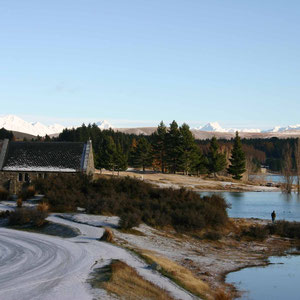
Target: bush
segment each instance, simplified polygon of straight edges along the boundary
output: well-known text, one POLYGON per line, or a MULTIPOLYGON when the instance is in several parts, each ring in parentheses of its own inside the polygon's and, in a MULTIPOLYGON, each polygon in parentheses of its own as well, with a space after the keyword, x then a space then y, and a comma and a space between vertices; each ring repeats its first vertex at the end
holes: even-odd
POLYGON ((48 214, 46 211, 41 211, 36 208, 20 208, 15 210, 15 211, 10 213, 9 218, 9 225, 17 225, 21 226, 25 225, 38 226, 38 227, 43 225, 48 214))
POLYGON ((219 232, 215 231, 207 231, 209 232, 205 233, 203 237, 205 238, 203 239, 206 239, 214 241, 220 240, 222 237, 222 236, 219 232))
POLYGON ((9 217, 10 213, 10 211, 8 210, 4 211, 0 211, 0 218, 5 218, 9 217))
POLYGON ((100 237, 100 241, 113 242, 113 231, 112 233, 111 229, 107 228, 105 228, 105 230, 101 238, 100 237))
POLYGON ((133 227, 137 227, 141 222, 141 220, 140 216, 136 213, 123 213, 120 218, 119 225, 122 229, 129 229, 133 227))
POLYGON ((120 216, 120 221, 119 225, 124 229, 128 229, 138 225, 143 222, 151 226, 156 226, 160 227, 171 226, 179 231, 185 231, 201 229, 208 226, 214 229, 225 224, 228 219, 226 208, 227 206, 226 201, 222 197, 215 195, 208 197, 201 197, 198 193, 184 189, 175 190, 170 188, 158 188, 148 183, 127 177, 123 178, 118 177, 107 178, 103 177, 95 181, 90 177, 83 175, 59 175, 36 181, 35 184, 37 191, 44 193, 45 197, 48 201, 51 210, 63 212, 70 211, 76 211, 77 206, 85 208, 87 213, 102 214, 111 214, 120 216))
POLYGON ((27 186, 29 187, 24 187, 20 193, 19 193, 18 197, 22 199, 23 201, 29 199, 33 197, 36 193, 34 186, 27 186))
POLYGON ((298 222, 278 221, 277 221, 273 224, 271 224, 267 225, 267 228, 271 234, 276 234, 282 237, 295 238, 300 239, 300 223, 298 222))
POLYGON ((23 204, 23 202, 21 198, 19 198, 16 202, 18 208, 21 208, 23 204))
POLYGON ((262 240, 263 240, 268 236, 269 232, 268 228, 265 226, 250 226, 242 231, 242 236, 244 236, 255 239, 262 240))
POLYGON ((0 200, 7 200, 9 197, 9 193, 6 189, 2 188, 0 188, 0 200))

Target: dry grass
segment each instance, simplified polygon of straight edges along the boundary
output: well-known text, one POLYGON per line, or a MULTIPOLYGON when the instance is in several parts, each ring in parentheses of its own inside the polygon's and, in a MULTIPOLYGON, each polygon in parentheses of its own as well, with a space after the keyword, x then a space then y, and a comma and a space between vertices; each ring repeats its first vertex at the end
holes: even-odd
POLYGON ((113 233, 111 229, 109 228, 105 228, 105 230, 101 238, 100 237, 100 241, 102 241, 111 242, 109 243, 113 242, 113 233))
POLYGON ((204 299, 215 299, 215 293, 211 289, 208 284, 205 283, 200 279, 193 275, 191 271, 164 257, 158 255, 151 251, 145 250, 140 250, 139 254, 149 262, 154 262, 161 266, 163 274, 168 277, 181 286, 195 295, 200 297, 204 299))
POLYGON ((116 260, 111 263, 110 268, 111 273, 108 280, 100 283, 100 287, 118 296, 122 299, 129 300, 148 299, 169 300, 174 299, 166 293, 167 292, 156 286, 150 282, 144 279, 132 268, 123 262, 116 260))

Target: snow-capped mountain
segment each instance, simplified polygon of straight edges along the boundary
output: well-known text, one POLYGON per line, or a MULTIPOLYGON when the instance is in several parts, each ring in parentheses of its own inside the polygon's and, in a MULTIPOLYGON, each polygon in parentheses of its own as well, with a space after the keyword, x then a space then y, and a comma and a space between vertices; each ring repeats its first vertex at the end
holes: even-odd
POLYGON ((62 132, 62 131, 65 127, 61 125, 57 124, 52 125, 48 126, 43 124, 39 122, 33 122, 31 123, 24 120, 14 115, 8 115, 6 116, 0 117, 0 128, 4 128, 8 130, 21 132, 37 136, 37 135, 42 136, 54 134, 62 132))
POLYGON ((241 132, 245 132, 258 133, 262 131, 259 129, 242 129, 230 128, 226 129, 221 127, 221 125, 217 122, 211 122, 201 127, 195 128, 195 129, 203 131, 212 132, 234 132, 238 131, 241 132))
MULTIPOLYGON (((57 134, 61 133, 65 127, 65 126, 59 124, 47 125, 43 124, 39 122, 28 122, 14 115, 7 115, 0 118, 0 128, 4 128, 7 130, 22 132, 36 136, 38 135, 41 136, 57 134)), ((105 120, 104 121, 100 121, 95 124, 101 129, 108 129, 114 127, 110 123, 105 120)))
POLYGON ((268 132, 275 133, 282 132, 299 131, 300 129, 300 124, 296 124, 298 125, 291 125, 284 127, 276 126, 273 128, 265 131, 263 132, 268 132))
POLYGON ((102 130, 105 129, 114 128, 108 121, 104 120, 102 121, 100 121, 95 124, 102 130))
POLYGON ((196 129, 203 131, 216 132, 226 132, 226 130, 222 128, 218 122, 210 122, 203 126, 196 129))

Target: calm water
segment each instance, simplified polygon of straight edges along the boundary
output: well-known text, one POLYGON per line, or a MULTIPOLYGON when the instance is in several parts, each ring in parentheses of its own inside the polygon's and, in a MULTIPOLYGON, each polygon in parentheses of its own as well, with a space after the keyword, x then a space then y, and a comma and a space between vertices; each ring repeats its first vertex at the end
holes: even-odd
MULTIPOLYGON (((249 180, 261 180, 267 182, 277 183, 281 183, 285 182, 285 180, 284 176, 275 174, 267 175, 261 174, 259 175, 251 175, 249 176, 249 180)), ((294 175, 293 180, 293 182, 296 183, 296 178, 294 175)))
POLYGON ((201 193, 201 195, 206 195, 217 194, 223 196, 226 200, 231 206, 231 208, 227 210, 230 217, 252 218, 271 219, 271 212, 275 209, 277 216, 276 220, 283 219, 289 221, 300 221, 300 197, 295 193, 290 194, 292 195, 287 195, 280 192, 207 192, 205 193, 201 193))
MULTIPOLYGON (((290 255, 285 257, 270 257, 271 265, 264 267, 247 268, 239 271, 228 274, 225 282, 232 283, 240 290, 247 291, 241 299, 265 300, 266 299, 300 299, 300 292, 299 288, 300 276, 300 256, 294 256, 290 255)), ((217 194, 223 196, 231 206, 228 210, 229 217, 234 217, 271 219, 271 213, 274 209, 277 215, 277 219, 284 219, 290 221, 300 221, 300 197, 295 193, 288 195, 278 192, 207 192, 200 195, 206 195, 217 194)))
POLYGON ((300 256, 289 256, 285 257, 271 257, 270 259, 271 265, 264 267, 258 267, 248 268, 235 272, 229 273, 226 278, 226 282, 234 284, 239 290, 247 291, 242 297, 242 299, 264 300, 268 299, 277 300, 281 300, 285 299, 287 300, 300 299, 299 281, 300 277, 300 256))

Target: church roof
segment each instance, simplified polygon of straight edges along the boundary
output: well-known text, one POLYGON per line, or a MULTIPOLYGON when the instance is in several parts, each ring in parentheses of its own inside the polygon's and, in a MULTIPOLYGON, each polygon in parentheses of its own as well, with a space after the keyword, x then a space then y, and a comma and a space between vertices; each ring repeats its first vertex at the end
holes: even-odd
POLYGON ((79 142, 9 142, 3 156, 2 168, 0 167, 3 171, 25 171, 48 172, 78 172, 84 169, 83 168, 86 151, 86 144, 79 142))

